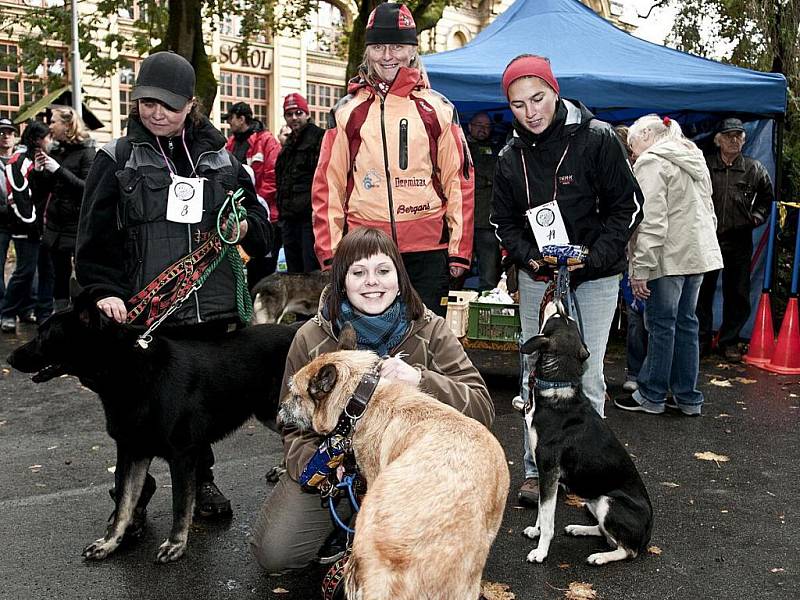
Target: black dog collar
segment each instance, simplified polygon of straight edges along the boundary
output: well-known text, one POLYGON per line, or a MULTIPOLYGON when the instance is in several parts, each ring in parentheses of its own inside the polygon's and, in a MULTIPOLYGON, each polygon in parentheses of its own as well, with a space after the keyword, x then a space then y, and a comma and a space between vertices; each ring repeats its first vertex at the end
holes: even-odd
POLYGON ((559 389, 573 387, 576 385, 574 382, 564 381, 548 381, 537 379, 534 384, 534 388, 540 390, 555 389, 559 389))
POLYGON ((345 408, 340 416, 336 426, 331 435, 340 435, 348 438, 356 421, 362 417, 372 396, 380 380, 380 369, 381 361, 379 361, 372 370, 364 374, 361 378, 358 385, 352 395, 351 395, 345 408))

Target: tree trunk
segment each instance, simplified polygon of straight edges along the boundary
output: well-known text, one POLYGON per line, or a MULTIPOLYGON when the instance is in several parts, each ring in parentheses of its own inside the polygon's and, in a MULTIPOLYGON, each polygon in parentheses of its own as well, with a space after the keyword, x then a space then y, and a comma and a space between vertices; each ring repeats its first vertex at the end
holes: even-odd
POLYGON ((202 14, 203 0, 169 0, 169 17, 165 38, 159 46, 152 51, 167 50, 175 52, 190 61, 195 69, 196 77, 195 95, 201 102, 203 110, 207 115, 213 105, 217 90, 217 82, 212 70, 210 61, 205 49, 202 26, 202 14))
POLYGON ((358 72, 358 68, 362 61, 365 48, 365 29, 370 14, 380 1, 378 0, 361 0, 358 4, 358 13, 356 17, 353 21, 351 33, 349 37, 348 56, 348 62, 346 72, 346 80, 348 81, 354 77, 358 72))

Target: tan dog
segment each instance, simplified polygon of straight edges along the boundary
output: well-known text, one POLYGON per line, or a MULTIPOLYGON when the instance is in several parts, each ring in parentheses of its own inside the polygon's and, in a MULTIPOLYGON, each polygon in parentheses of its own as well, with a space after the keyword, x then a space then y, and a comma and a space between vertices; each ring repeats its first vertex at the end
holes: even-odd
MULTIPOLYGON (((349 600, 419 600, 426 597, 441 600, 478 600, 485 561, 502 519, 509 486, 509 473, 505 455, 498 441, 485 426, 406 383, 381 381, 353 432, 352 445, 359 466, 369 487, 357 518, 351 556, 346 567, 346 593, 349 600)), ((295 374, 290 384, 290 394, 283 400, 280 417, 284 422, 325 435, 332 431, 363 374, 374 368, 379 358, 369 351, 339 351, 321 355, 295 374)))

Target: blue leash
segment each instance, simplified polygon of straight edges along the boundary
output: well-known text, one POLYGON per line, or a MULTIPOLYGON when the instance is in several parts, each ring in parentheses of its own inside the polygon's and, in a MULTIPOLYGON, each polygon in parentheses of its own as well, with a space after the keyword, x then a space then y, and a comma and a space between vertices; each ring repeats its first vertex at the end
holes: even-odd
MULTIPOLYGON (((353 490, 355 477, 355 474, 347 474, 340 483, 336 484, 336 489, 346 489, 348 493, 349 499, 354 512, 358 513, 360 509, 353 490)), ((342 521, 335 509, 333 498, 329 496, 328 501, 328 506, 333 520, 335 524, 348 533, 354 534, 355 530, 350 527, 342 521)))

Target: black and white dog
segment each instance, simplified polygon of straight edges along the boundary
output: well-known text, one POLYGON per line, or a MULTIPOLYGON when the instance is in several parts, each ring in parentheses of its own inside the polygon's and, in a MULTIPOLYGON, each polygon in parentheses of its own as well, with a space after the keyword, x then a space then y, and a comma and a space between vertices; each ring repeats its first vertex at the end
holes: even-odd
POLYGON ((567 525, 565 533, 576 536, 604 536, 613 550, 591 554, 587 559, 588 564, 598 565, 633 557, 646 550, 652 531, 652 507, 644 484, 627 452, 584 395, 581 386, 581 378, 589 353, 582 339, 576 322, 567 315, 560 301, 547 304, 540 334, 525 342, 521 349, 524 354, 532 354, 530 389, 535 399, 534 410, 526 415, 531 443, 539 472, 540 492, 536 525, 525 529, 523 534, 532 539, 539 538, 538 546, 528 554, 527 561, 541 563, 546 559, 554 532, 554 521, 559 480, 570 491, 586 500, 588 509, 599 523, 593 526, 567 525))

